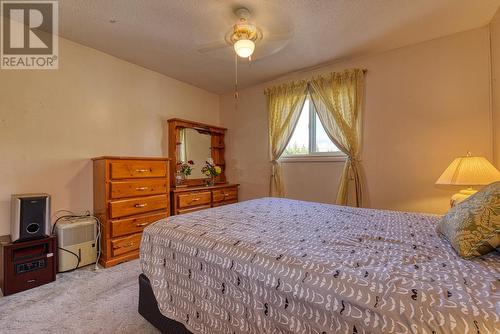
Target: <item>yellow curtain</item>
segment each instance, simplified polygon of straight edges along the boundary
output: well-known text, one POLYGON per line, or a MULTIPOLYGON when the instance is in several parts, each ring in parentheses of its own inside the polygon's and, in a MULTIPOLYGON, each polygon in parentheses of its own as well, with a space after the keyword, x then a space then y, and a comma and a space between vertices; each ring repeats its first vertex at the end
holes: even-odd
POLYGON ((353 69, 338 73, 331 73, 330 75, 317 77, 310 81, 309 91, 310 95, 322 124, 331 140, 335 143, 340 150, 348 156, 341 178, 337 198, 337 204, 343 205, 347 205, 349 201, 349 182, 352 178, 355 188, 355 202, 358 207, 362 206, 362 184, 360 176, 360 165, 358 157, 360 148, 361 136, 361 109, 363 98, 364 71, 361 69, 353 69))
POLYGON ((284 185, 282 181, 282 174, 279 159, 286 147, 291 137, 300 115, 301 110, 305 101, 307 93, 307 81, 298 81, 267 89, 265 91, 267 98, 269 117, 269 143, 270 161, 272 165, 272 170, 270 182, 270 196, 281 197, 285 196, 284 185))

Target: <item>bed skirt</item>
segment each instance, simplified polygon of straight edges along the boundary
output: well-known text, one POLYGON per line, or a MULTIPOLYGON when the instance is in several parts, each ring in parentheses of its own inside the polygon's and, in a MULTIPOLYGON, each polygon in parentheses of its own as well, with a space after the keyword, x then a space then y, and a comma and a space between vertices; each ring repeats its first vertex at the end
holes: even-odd
POLYGON ((149 322, 163 333, 170 334, 193 334, 186 329, 184 325, 165 316, 159 310, 157 301, 154 295, 149 279, 142 273, 139 277, 139 297, 138 312, 149 322))

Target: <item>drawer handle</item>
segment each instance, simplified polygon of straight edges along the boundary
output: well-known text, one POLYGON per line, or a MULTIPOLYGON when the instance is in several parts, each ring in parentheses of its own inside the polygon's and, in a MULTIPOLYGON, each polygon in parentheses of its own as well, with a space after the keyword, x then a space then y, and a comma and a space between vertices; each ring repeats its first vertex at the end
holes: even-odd
POLYGON ((147 206, 147 203, 143 203, 141 204, 135 204, 134 207, 138 208, 142 208, 147 206))
POLYGON ((140 223, 136 224, 136 227, 142 227, 147 225, 150 223, 140 223))
POLYGON ((227 193, 226 193, 225 192, 224 197, 227 197, 231 195, 227 193))
POLYGON ((137 187, 136 190, 139 191, 144 191, 149 189, 149 187, 137 187))
POLYGON ((149 169, 136 169, 135 171, 139 173, 144 173, 150 171, 149 169))
POLYGON ((36 282, 36 279, 31 279, 26 281, 28 282, 26 283, 31 283, 29 284, 34 283, 36 282))
POLYGON ((131 247, 134 246, 134 242, 130 242, 130 243, 123 245, 118 245, 114 247, 114 249, 125 248, 131 247))
POLYGON ((195 202, 193 201, 198 201, 201 199, 199 198, 193 198, 192 201, 195 202))

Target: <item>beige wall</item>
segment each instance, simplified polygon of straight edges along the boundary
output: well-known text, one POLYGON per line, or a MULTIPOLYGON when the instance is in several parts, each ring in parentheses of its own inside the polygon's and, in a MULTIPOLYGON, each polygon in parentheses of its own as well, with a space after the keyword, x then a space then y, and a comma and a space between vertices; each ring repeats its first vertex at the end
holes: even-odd
MULTIPOLYGON (((262 90, 281 81, 299 78, 308 78, 313 75, 355 67, 367 68, 362 161, 366 176, 367 188, 365 199, 366 206, 376 208, 441 213, 447 210, 450 196, 455 189, 439 188, 433 184, 454 157, 464 154, 469 150, 476 154, 492 158, 492 141, 489 99, 489 31, 486 27, 378 54, 369 55, 323 67, 317 70, 293 74, 272 82, 241 90, 237 109, 231 94, 221 96, 221 124, 229 128, 227 145, 228 180, 241 183, 241 197, 245 199, 266 196, 268 192, 269 176, 266 101, 262 90)), ((334 202, 342 162, 287 163, 284 167, 288 197, 325 202, 334 202)))
POLYGON ((9 233, 10 194, 28 192, 47 192, 53 196, 53 210, 64 209, 79 211, 92 209, 92 171, 90 158, 101 155, 156 156, 166 155, 166 118, 177 117, 219 124, 219 97, 216 95, 66 40, 60 40, 60 69, 44 71, 0 71, 0 235, 9 233))
POLYGON ((500 169, 500 8, 497 12, 490 25, 491 33, 492 68, 492 96, 493 114, 494 142, 494 150, 496 167, 500 169))
MULTIPOLYGON (((287 80, 355 67, 367 68, 362 164, 367 178, 367 207, 440 213, 447 209, 448 200, 453 190, 434 187, 434 181, 453 158, 468 150, 492 159, 492 145, 489 103, 489 53, 488 28, 482 28, 400 49, 341 62, 315 70, 295 74, 241 91, 237 110, 231 93, 220 98, 220 124, 229 128, 227 139, 228 176, 230 181, 241 183, 241 199, 267 196, 269 180, 266 103, 262 88, 287 80)), ((53 197, 53 209, 92 210, 92 173, 90 157, 102 155, 166 155, 166 128, 163 122, 172 116, 219 124, 219 96, 63 39, 60 43, 60 69, 55 71, 0 71, 0 235, 9 233, 9 194, 27 192, 49 192, 53 197)), ((288 197, 333 203, 343 163, 334 161, 290 163, 284 165, 285 181, 288 197)), ((491 24, 493 60, 493 93, 495 142, 500 143, 500 26, 500 13, 491 24)), ((500 162, 500 145, 495 145, 497 167, 500 162)))

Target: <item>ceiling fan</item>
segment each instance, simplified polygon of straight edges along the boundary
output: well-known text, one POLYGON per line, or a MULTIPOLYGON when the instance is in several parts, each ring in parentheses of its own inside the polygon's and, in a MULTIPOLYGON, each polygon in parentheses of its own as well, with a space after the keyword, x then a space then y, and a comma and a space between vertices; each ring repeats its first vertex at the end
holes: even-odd
MULTIPOLYGON (((220 40, 213 43, 203 44, 199 47, 198 52, 205 54, 210 54, 216 57, 228 58, 230 47, 234 50, 233 56, 235 64, 235 75, 234 96, 237 101, 239 96, 238 87, 238 59, 243 58, 251 61, 254 54, 260 59, 275 53, 282 49, 286 45, 293 35, 293 26, 286 15, 275 15, 275 11, 269 6, 262 8, 259 15, 251 15, 250 10, 244 7, 237 7, 231 13, 236 17, 227 17, 228 21, 237 21, 229 27, 222 40, 221 30, 214 30, 219 32, 220 40), (258 25, 253 22, 259 21, 258 25)), ((205 38, 211 34, 204 30, 200 35, 205 38)), ((218 24, 223 23, 219 20, 212 21, 218 24)))
POLYGON ((250 61, 256 47, 260 49, 259 58, 262 58, 278 51, 283 48, 293 35, 292 30, 288 23, 284 24, 275 19, 272 23, 265 16, 261 18, 262 25, 258 25, 253 22, 250 10, 244 7, 238 7, 233 12, 236 18, 236 23, 229 28, 224 36, 224 40, 220 40, 213 43, 201 45, 198 50, 201 53, 209 53, 232 47, 237 55, 242 58, 248 58, 250 61), (277 29, 280 33, 272 31, 277 29))

